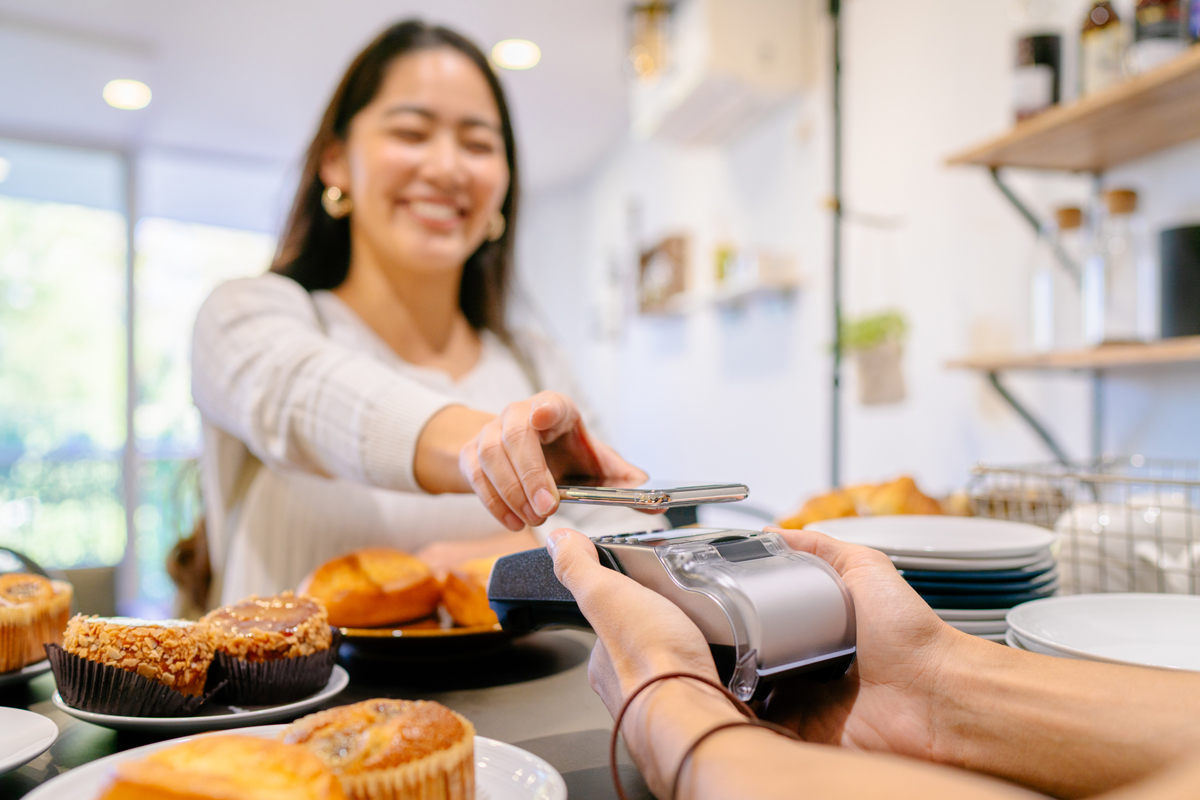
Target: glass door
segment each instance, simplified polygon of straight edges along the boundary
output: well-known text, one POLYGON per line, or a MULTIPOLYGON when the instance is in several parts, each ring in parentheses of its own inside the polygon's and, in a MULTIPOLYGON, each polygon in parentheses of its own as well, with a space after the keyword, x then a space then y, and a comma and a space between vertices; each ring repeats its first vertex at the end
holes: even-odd
POLYGON ((127 266, 124 163, 119 154, 0 140, 0 544, 22 551, 46 567, 61 569, 118 565, 123 559, 127 542, 123 466, 127 430, 126 301, 127 266))

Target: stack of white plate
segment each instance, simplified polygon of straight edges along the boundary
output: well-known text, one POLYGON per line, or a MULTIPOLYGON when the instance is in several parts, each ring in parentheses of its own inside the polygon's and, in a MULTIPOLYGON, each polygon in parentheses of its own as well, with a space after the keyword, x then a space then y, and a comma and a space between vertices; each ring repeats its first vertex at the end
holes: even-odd
POLYGON ((1052 596, 1058 589, 1057 567, 1051 552, 1056 536, 1046 529, 1026 524, 981 518, 906 515, 902 516, 853 517, 818 522, 807 526, 840 540, 877 549, 887 554, 908 582, 946 622, 963 631, 995 641, 1004 641, 1008 626, 1006 618, 1009 609, 1022 603, 1052 596))
POLYGON ((1107 593, 1056 597, 1028 603, 1008 612, 1008 644, 1013 647, 1054 656, 1113 663, 1200 671, 1200 596, 1127 593, 1107 593))

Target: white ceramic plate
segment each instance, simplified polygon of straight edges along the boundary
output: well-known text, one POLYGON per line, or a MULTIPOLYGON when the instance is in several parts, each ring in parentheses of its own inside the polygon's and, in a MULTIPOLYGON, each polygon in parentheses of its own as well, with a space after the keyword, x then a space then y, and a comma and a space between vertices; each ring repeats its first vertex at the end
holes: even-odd
POLYGON ((1010 608, 996 608, 994 609, 934 609, 936 614, 943 620, 948 621, 985 620, 1004 621, 1010 608))
POLYGON ((57 738, 58 730, 57 725, 48 718, 36 713, 24 710, 5 707, 0 707, 0 774, 6 773, 21 766, 38 757, 50 747, 57 738))
POLYGON ((1015 608, 1006 615, 1009 625, 1026 645, 1036 645, 1062 655, 1094 661, 1200 671, 1200 596, 1126 593, 1108 593, 1057 597, 1034 601, 1015 608))
POLYGON ((888 557, 898 569, 915 569, 941 571, 981 571, 1015 569, 1041 563, 1052 557, 1049 549, 1044 549, 1030 555, 1007 558, 961 558, 893 555, 888 557))
POLYGON ((44 674, 52 669, 48 658, 27 666, 22 669, 3 673, 0 673, 0 688, 20 683, 26 682, 39 675, 44 674))
POLYGON ((874 548, 895 556, 936 557, 970 559, 998 559, 1023 557, 1046 551, 1055 540, 1055 534, 1037 526, 1003 520, 973 517, 900 515, 895 516, 849 517, 812 523, 808 527, 843 541, 874 548))
MULTIPOLYGON (((566 782, 555 768, 540 758, 515 746, 476 735, 475 742, 477 800, 567 800, 566 782)), ((97 797, 107 782, 115 765, 125 761, 138 759, 157 751, 194 737, 183 737, 127 750, 77 767, 47 782, 26 796, 27 800, 90 800, 97 797)), ((277 736, 284 725, 270 725, 244 729, 238 734, 270 738, 277 736)))
POLYGON ((1008 624, 1003 618, 993 620, 959 620, 947 621, 950 625, 958 630, 975 635, 991 635, 998 634, 1002 635, 1008 631, 1008 624))
POLYGON ((329 681, 324 689, 309 697, 287 704, 242 709, 235 706, 216 705, 212 708, 202 709, 199 715, 186 717, 134 717, 110 715, 85 711, 68 706, 56 690, 52 698, 54 705, 66 713, 84 721, 117 730, 134 730, 184 734, 244 727, 282 720, 290 720, 336 696, 349 685, 349 677, 344 668, 335 665, 329 681))
POLYGON ((1005 635, 1005 643, 1016 649, 1061 658, 1073 658, 1065 654, 1048 649, 1034 643, 1023 640, 1018 634, 1010 628, 1005 635))

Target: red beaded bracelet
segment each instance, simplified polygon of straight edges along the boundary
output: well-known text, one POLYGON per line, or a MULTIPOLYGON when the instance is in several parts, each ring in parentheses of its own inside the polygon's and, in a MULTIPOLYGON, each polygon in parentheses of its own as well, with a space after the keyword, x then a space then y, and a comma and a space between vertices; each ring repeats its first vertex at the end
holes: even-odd
POLYGON ((801 740, 796 733, 768 721, 760 720, 751 708, 737 697, 726 687, 707 677, 685 672, 675 672, 656 676, 639 685, 626 699, 615 718, 610 744, 610 765, 615 789, 619 800, 629 800, 620 781, 617 760, 617 745, 620 727, 625 715, 632 703, 644 690, 657 683, 668 679, 683 678, 694 680, 717 690, 734 704, 737 709, 746 716, 745 720, 727 721, 711 728, 695 739, 684 752, 671 785, 670 800, 674 800, 683 770, 690 758, 702 742, 717 732, 735 727, 756 727, 763 728, 796 740, 801 740))

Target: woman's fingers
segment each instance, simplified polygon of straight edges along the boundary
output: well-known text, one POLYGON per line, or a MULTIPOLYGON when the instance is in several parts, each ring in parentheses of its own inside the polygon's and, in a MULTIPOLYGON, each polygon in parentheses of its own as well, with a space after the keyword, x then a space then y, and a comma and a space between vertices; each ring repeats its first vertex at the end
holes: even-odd
POLYGON ((460 471, 465 478, 473 491, 493 516, 510 530, 515 531, 521 530, 525 526, 521 519, 515 514, 496 490, 480 462, 478 448, 470 443, 460 451, 460 471))
MULTIPOLYGON (((525 523, 531 526, 541 524, 545 519, 534 510, 529 496, 520 476, 520 472, 529 473, 529 466, 519 469, 512 460, 518 455, 510 445, 508 426, 500 422, 485 429, 480 435, 479 456, 484 472, 511 511, 525 523)), ((531 459, 540 459, 540 448, 534 439, 532 452, 526 452, 520 456, 527 461, 531 459)))
POLYGON ((530 525, 540 525, 557 508, 558 496, 555 481, 547 464, 539 432, 531 424, 532 415, 524 404, 516 404, 507 408, 500 418, 503 426, 502 442, 507 456, 528 510, 528 516, 522 514, 530 525))
POLYGON ((592 448, 600 464, 602 475, 613 480, 610 485, 632 487, 639 486, 647 481, 649 476, 646 472, 624 460, 612 448, 596 439, 591 439, 592 448))
POLYGON ((530 398, 530 406, 529 421, 533 428, 538 431, 543 442, 552 441, 573 428, 580 422, 581 415, 575 403, 568 397, 556 392, 544 391, 530 398))

